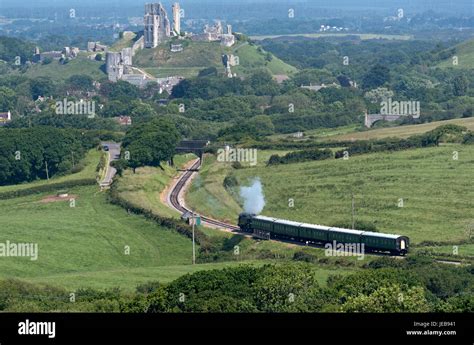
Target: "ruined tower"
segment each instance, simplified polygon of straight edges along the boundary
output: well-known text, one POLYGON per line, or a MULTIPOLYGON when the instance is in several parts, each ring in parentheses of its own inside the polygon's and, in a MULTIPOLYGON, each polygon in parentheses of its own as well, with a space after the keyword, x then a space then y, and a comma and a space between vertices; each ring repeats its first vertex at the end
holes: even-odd
POLYGON ((181 31, 181 11, 179 3, 174 3, 172 7, 173 13, 173 30, 175 33, 175 34, 179 36, 181 31))
POLYGON ((171 26, 165 9, 161 3, 154 3, 152 4, 145 4, 145 10, 144 23, 145 27, 144 31, 145 45, 146 48, 154 48, 171 36, 171 26))

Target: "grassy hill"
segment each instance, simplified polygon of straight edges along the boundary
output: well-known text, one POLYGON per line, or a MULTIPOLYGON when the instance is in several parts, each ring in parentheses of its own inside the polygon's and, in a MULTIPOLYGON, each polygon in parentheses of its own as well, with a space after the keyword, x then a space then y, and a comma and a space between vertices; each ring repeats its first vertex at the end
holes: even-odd
POLYGON ((222 55, 231 53, 238 56, 240 61, 240 66, 235 68, 235 72, 245 75, 258 68, 266 68, 273 74, 290 74, 296 71, 296 68, 285 63, 271 54, 271 61, 266 60, 267 53, 260 49, 256 46, 252 46, 246 43, 242 44, 238 43, 233 47, 230 48, 222 47, 219 42, 206 42, 178 41, 174 42, 183 44, 184 51, 174 53, 170 51, 170 43, 164 43, 153 49, 145 49, 137 53, 134 59, 134 65, 143 69, 149 73, 158 77, 164 77, 174 75, 180 75, 186 77, 196 76, 200 70, 211 67, 214 67, 221 71, 225 70, 222 63, 222 55))
POLYGON ((456 50, 456 54, 454 55, 458 57, 458 65, 453 65, 453 59, 451 58, 445 60, 438 64, 438 67, 447 68, 451 67, 465 69, 470 69, 474 68, 474 40, 470 40, 455 46, 456 50))
POLYGON ((272 75, 282 75, 280 74, 290 75, 297 72, 297 68, 290 65, 284 62, 270 53, 266 52, 259 46, 246 44, 242 44, 233 49, 233 54, 239 57, 240 65, 234 71, 238 73, 245 73, 250 70, 265 67, 272 75), (269 56, 271 60, 269 62, 265 57, 269 56))
POLYGON ((123 48, 132 47, 132 46, 137 35, 136 33, 128 31, 125 32, 124 31, 122 37, 118 40, 111 46, 109 48, 110 51, 118 52, 122 50, 123 48))
POLYGON ((44 65, 40 64, 33 65, 28 68, 25 74, 26 76, 31 78, 44 77, 49 77, 56 81, 63 81, 74 75, 87 75, 91 77, 95 80, 102 80, 107 78, 107 77, 104 71, 105 62, 97 61, 88 59, 86 53, 81 53, 78 57, 72 60, 63 66, 57 61, 53 61, 49 64, 44 65))
POLYGON ((213 157, 207 159, 200 179, 196 179, 187 197, 188 204, 198 210, 216 217, 235 221, 241 209, 237 198, 227 192, 223 185, 224 178, 232 172, 241 185, 246 185, 255 177, 261 178, 267 203, 262 214, 269 216, 320 224, 333 225, 343 223, 349 224, 351 220, 351 193, 355 193, 356 219, 362 221, 375 224, 380 232, 404 234, 410 237, 413 243, 428 241, 461 241, 467 239, 466 229, 474 218, 474 211, 470 205, 474 194, 473 190, 466 187, 472 175, 474 145, 448 145, 440 147, 402 151, 393 153, 377 153, 352 157, 348 160, 332 160, 266 167, 267 152, 258 151, 258 166, 250 168, 235 170, 227 164, 216 162, 213 157), (452 159, 453 151, 458 151, 460 156, 458 162, 452 159), (294 208, 288 207, 289 198, 294 199, 294 208), (398 207, 399 199, 403 199, 403 207, 398 207))

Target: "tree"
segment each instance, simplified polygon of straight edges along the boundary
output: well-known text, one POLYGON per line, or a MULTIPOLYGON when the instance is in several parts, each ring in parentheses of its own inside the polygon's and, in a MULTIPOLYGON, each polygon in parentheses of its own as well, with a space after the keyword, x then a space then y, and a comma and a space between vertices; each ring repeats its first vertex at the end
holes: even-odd
POLYGON ((367 74, 363 78, 363 88, 368 89, 376 88, 382 86, 390 81, 390 68, 377 64, 369 70, 367 74))
POLYGON ((144 122, 133 125, 126 135, 123 141, 124 151, 130 152, 130 160, 128 163, 135 173, 136 168, 143 166, 156 166, 161 167, 161 162, 171 160, 175 152, 175 149, 180 139, 180 135, 175 125, 170 120, 160 117, 148 122, 144 122))
POLYGON ((102 54, 96 54, 95 59, 97 61, 102 61, 103 59, 103 58, 102 54))
POLYGON ((87 91, 92 89, 93 87, 93 80, 90 76, 84 75, 74 75, 70 77, 69 77, 67 81, 67 85, 68 85, 70 89, 74 90, 87 91))
POLYGON ((4 112, 13 110, 15 107, 17 102, 17 98, 15 93, 12 89, 5 87, 0 87, 0 112, 4 112))
POLYGON ((347 301, 342 307, 343 311, 350 312, 364 312, 368 313, 372 312, 413 312, 411 313, 427 312, 430 310, 428 302, 425 296, 425 292, 423 288, 419 286, 415 286, 410 288, 403 288, 399 285, 394 284, 394 285, 380 287, 376 291, 369 295, 362 294, 355 297, 349 297, 347 301))
POLYGON ((266 312, 276 312, 307 311, 309 306, 303 303, 306 294, 310 291, 319 288, 314 273, 309 266, 302 264, 293 264, 295 265, 275 266, 265 266, 261 271, 258 278, 254 284, 253 288, 255 292, 254 298, 259 310, 266 312))
POLYGON ((55 86, 53 82, 50 78, 46 77, 38 77, 36 78, 31 80, 30 83, 30 89, 33 100, 35 100, 40 96, 49 96, 54 94, 55 92, 55 86))
POLYGON ((111 166, 116 169, 117 173, 121 178, 123 174, 123 172, 128 166, 128 161, 124 159, 120 159, 118 160, 112 161, 111 166))
POLYGON ((454 96, 462 96, 466 95, 469 87, 469 81, 466 76, 462 75, 461 75, 454 78, 452 84, 454 96))

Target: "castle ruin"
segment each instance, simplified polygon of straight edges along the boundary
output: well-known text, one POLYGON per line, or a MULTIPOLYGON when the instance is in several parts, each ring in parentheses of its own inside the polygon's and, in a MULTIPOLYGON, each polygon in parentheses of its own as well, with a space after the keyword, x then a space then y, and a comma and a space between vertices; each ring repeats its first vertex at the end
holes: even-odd
POLYGON ((171 37, 171 27, 166 10, 161 3, 155 3, 151 4, 145 4, 145 12, 144 23, 145 27, 144 32, 145 48, 155 48, 161 43, 171 37))

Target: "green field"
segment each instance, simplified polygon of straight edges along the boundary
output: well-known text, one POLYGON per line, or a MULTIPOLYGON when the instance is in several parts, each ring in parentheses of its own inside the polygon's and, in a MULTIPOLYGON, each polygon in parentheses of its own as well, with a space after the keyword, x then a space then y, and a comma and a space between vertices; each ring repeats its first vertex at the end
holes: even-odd
MULTIPOLYGON (((125 210, 107 203, 105 194, 99 192, 97 186, 72 188, 69 193, 76 196, 75 207, 70 207, 69 199, 62 201, 47 203, 41 201, 46 195, 37 195, 1 201, 0 206, 4 210, 0 216, 2 227, 2 238, 11 242, 39 243, 39 257, 37 261, 31 261, 27 258, 1 258, 1 277, 13 277, 27 279, 41 278, 42 282, 50 279, 51 283, 62 284, 61 279, 54 276, 58 275, 67 280, 68 275, 139 268, 173 265, 185 265, 190 263, 191 255, 191 241, 175 232, 160 227, 138 216, 129 216, 125 210), (130 255, 125 255, 125 246, 130 246, 130 255)), ((120 274, 115 276, 114 285, 119 285, 122 278, 120 274)), ((97 284, 107 285, 108 281, 101 282, 101 275, 96 276, 97 284)), ((82 284, 79 279, 76 284, 82 284)))
POLYGON ((239 57, 239 61, 240 65, 233 70, 238 74, 243 73, 248 73, 249 70, 265 67, 272 75, 290 75, 297 72, 297 68, 287 64, 278 58, 271 54, 271 61, 267 61, 265 58, 267 52, 255 45, 242 44, 233 49, 233 54, 239 57))
MULTIPOLYGON (((171 182, 178 172, 176 168, 164 164, 162 169, 154 167, 148 167, 138 168, 135 174, 129 170, 125 171, 122 178, 118 179, 117 184, 117 190, 121 197, 138 206, 152 211, 156 214, 167 217, 179 217, 179 213, 171 209, 163 203, 160 197, 164 190, 171 182)), ((177 168, 182 168, 188 161, 197 158, 192 154, 182 155, 174 157, 174 163, 177 168)))
POLYGON ((212 158, 207 160, 200 178, 195 180, 186 201, 197 210, 221 219, 235 220, 241 209, 235 193, 230 195, 223 186, 224 177, 232 171, 241 185, 245 185, 258 176, 262 182, 267 203, 262 214, 275 217, 326 225, 351 224, 351 193, 355 195, 356 220, 373 223, 380 232, 408 235, 415 244, 424 241, 461 241, 467 239, 466 228, 474 221, 474 211, 472 207, 474 192, 470 185, 474 160, 474 146, 458 145, 448 145, 440 147, 411 150, 392 153, 377 153, 352 157, 348 160, 332 160, 266 167, 264 156, 260 151, 258 167, 234 170, 228 164, 216 162, 212 158), (459 160, 452 160, 453 151, 459 151, 459 160), (289 199, 294 199, 294 207, 289 207, 289 199), (404 207, 398 207, 401 198, 404 207))
POLYGON ((207 67, 201 67, 183 67, 165 68, 155 67, 143 68, 144 71, 152 75, 157 78, 165 78, 170 76, 174 76, 176 75, 185 78, 197 77, 200 71, 207 67))
POLYGON ((329 136, 326 134, 327 130, 308 131, 307 135, 314 135, 317 137, 325 137, 325 140, 343 141, 352 140, 362 140, 379 139, 391 137, 406 138, 411 136, 425 133, 443 125, 452 124, 463 126, 470 130, 474 130, 474 118, 461 118, 459 119, 455 119, 443 121, 438 121, 429 123, 414 125, 399 126, 386 128, 372 129, 366 131, 358 132, 351 131, 349 130, 342 134, 338 133, 332 133, 329 136))
POLYGON ((423 250, 426 250, 431 252, 435 254, 444 254, 453 255, 452 259, 456 259, 456 255, 462 256, 463 257, 467 257, 474 258, 474 244, 463 244, 459 245, 453 245, 435 246, 437 247, 431 246, 423 247, 423 250), (456 253, 457 250, 457 255, 456 253))
POLYGON ((102 80, 108 78, 103 70, 104 62, 87 59, 87 54, 81 53, 78 57, 70 61, 66 64, 62 65, 57 61, 53 61, 49 64, 46 65, 40 64, 33 65, 28 68, 25 74, 26 76, 31 78, 44 77, 49 77, 56 81, 63 81, 74 75, 85 75, 89 76, 95 80, 102 80))
MULTIPOLYGON (((213 263, 191 264, 192 252, 191 240, 170 229, 159 226, 141 216, 128 214, 124 209, 109 203, 105 192, 100 192, 98 186, 70 187, 68 198, 47 203, 45 198, 55 196, 57 191, 4 200, 0 200, 3 211, 0 215, 2 234, 0 243, 38 243, 38 259, 34 261, 27 257, 0 257, 0 279, 14 278, 38 284, 46 284, 73 289, 89 287, 98 289, 118 287, 125 291, 133 291, 137 285, 150 281, 169 282, 185 274, 207 269, 216 269, 243 264, 260 265, 291 260, 295 252, 302 248, 274 242, 260 242, 211 229, 200 229, 213 238, 228 238, 229 243, 227 259, 213 263), (241 251, 238 256, 233 255, 234 245, 239 245, 241 251), (75 203, 72 208, 70 201, 72 197, 75 203)), ((119 191, 124 198, 164 216, 178 216, 159 201, 159 195, 177 173, 176 169, 166 166, 163 170, 156 168, 140 168, 136 174, 127 172, 119 182, 119 191)), ((54 179, 49 182, 67 181, 94 176, 100 152, 92 150, 85 160, 86 168, 79 173, 54 179)), ((332 264, 319 266, 315 264, 314 269, 319 283, 324 284, 330 274, 351 272, 353 268, 338 270, 332 264)), ((195 156, 189 154, 175 157, 176 166, 181 167, 195 156)), ((29 184, 4 187, 10 190, 48 183, 44 180, 29 184)), ((316 249, 306 248, 304 249, 317 257, 316 249)))
POLYGON ((470 69, 474 68, 474 40, 470 40, 455 46, 457 52, 453 55, 458 57, 458 64, 456 65, 453 64, 453 58, 451 57, 445 60, 438 64, 438 67, 445 68, 453 67, 454 68, 466 69, 470 69))

